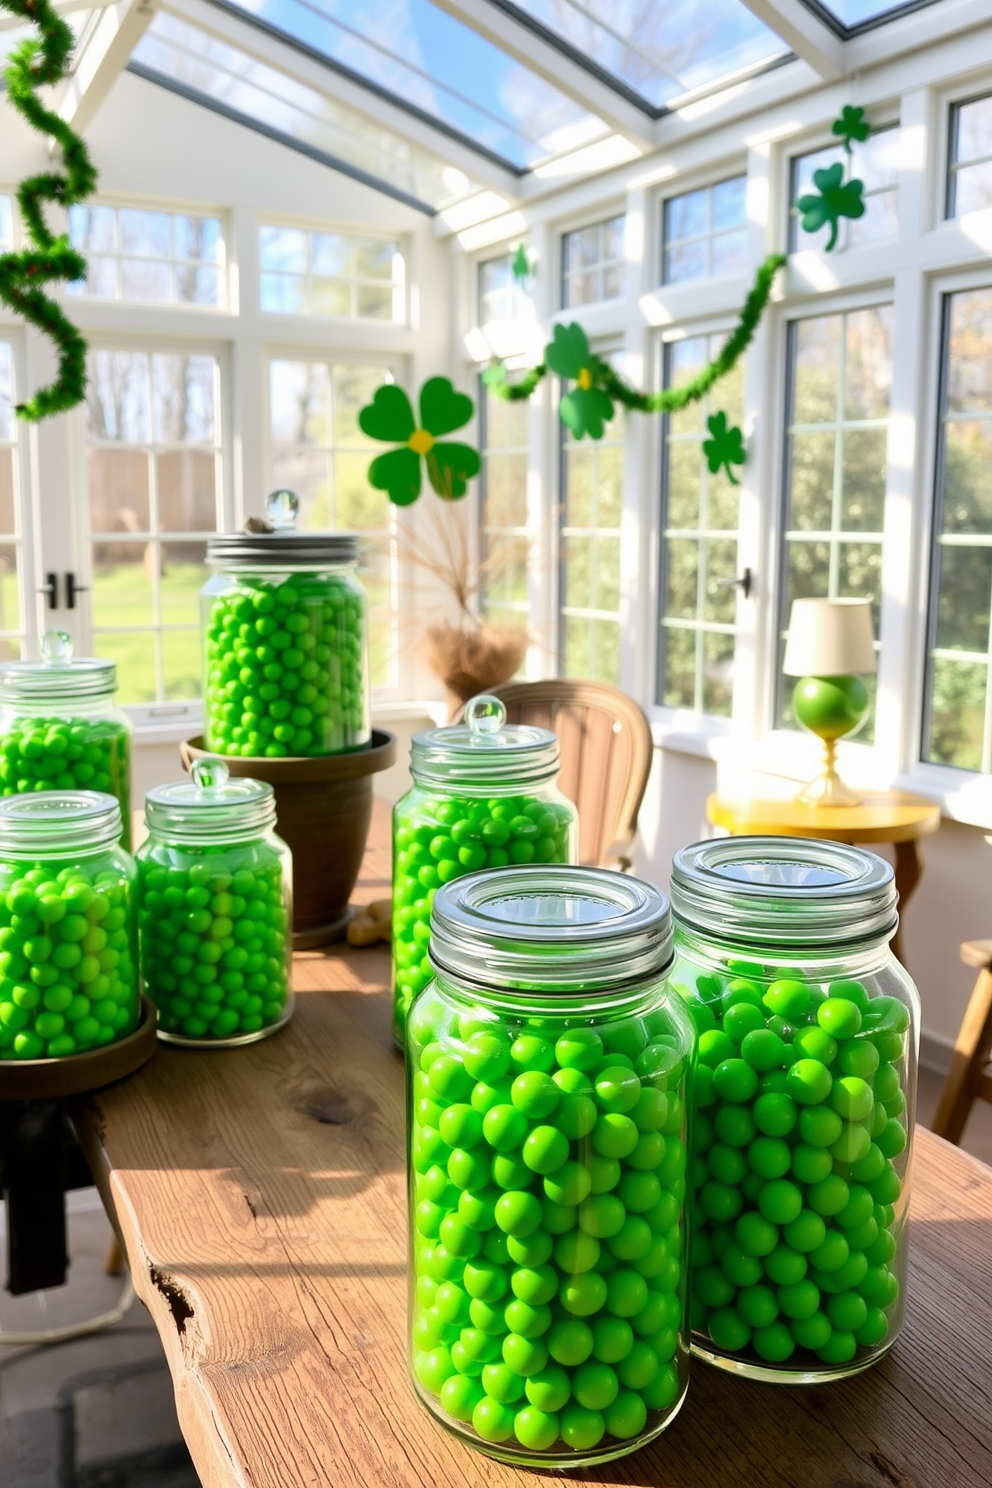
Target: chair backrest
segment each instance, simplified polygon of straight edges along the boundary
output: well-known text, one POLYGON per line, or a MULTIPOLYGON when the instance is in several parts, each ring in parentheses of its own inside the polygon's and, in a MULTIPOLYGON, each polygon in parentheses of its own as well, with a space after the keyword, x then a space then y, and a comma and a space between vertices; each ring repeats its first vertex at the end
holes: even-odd
POLYGON ((553 679, 528 683, 510 683, 492 690, 506 705, 508 721, 527 723, 553 730, 559 737, 561 753, 560 790, 578 806, 580 825, 579 861, 591 865, 606 863, 608 849, 616 842, 630 842, 636 830, 638 812, 645 792, 652 761, 653 743, 649 722, 637 703, 618 688, 595 682, 567 679, 553 679))

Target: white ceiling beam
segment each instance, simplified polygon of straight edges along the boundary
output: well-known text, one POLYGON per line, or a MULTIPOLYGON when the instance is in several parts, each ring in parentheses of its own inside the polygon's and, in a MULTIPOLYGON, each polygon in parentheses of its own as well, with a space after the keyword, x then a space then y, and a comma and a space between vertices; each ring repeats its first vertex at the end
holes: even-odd
POLYGON ((838 35, 799 0, 742 0, 747 8, 782 39, 797 55, 805 61, 826 81, 836 81, 845 74, 845 44, 838 35))
POLYGON ((96 13, 96 20, 85 28, 72 72, 62 88, 57 106, 60 116, 79 133, 84 133, 130 59, 131 55, 154 16, 155 7, 151 0, 119 0, 96 13))
POLYGON ((482 0, 433 0, 438 7, 465 24, 599 118, 643 152, 655 148, 655 122, 642 110, 562 51, 497 7, 482 0))
POLYGON ((460 170, 473 181, 493 189, 513 204, 519 195, 520 179, 510 170, 420 117, 366 88, 307 52, 223 8, 197 0, 170 0, 164 8, 174 16, 311 89, 346 104, 375 125, 386 127, 460 170))

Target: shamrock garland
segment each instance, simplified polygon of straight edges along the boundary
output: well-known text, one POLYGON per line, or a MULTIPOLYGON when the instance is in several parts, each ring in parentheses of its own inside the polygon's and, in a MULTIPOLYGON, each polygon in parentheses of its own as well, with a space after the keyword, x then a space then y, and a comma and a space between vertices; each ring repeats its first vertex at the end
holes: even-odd
MULTIPOLYGON (((817 190, 801 197, 798 203, 803 231, 813 234, 829 223, 830 234, 824 251, 831 252, 836 245, 841 218, 856 220, 864 215, 866 208, 863 197, 864 183, 858 178, 844 179, 846 162, 837 162, 828 168, 814 171, 813 182, 817 190)), ((845 106, 840 116, 831 126, 831 132, 840 139, 848 162, 852 159, 853 143, 865 143, 872 130, 862 107, 845 106)))
POLYGON ((55 381, 15 409, 20 417, 33 421, 67 410, 83 400, 86 383, 86 341, 60 308, 39 286, 55 280, 77 281, 86 275, 86 259, 71 247, 67 234, 53 235, 45 222, 41 203, 52 202, 66 208, 91 194, 98 178, 83 140, 58 115, 45 108, 37 95, 40 86, 52 85, 66 75, 75 38, 67 23, 56 14, 49 0, 0 0, 0 8, 35 22, 41 38, 23 40, 11 54, 5 76, 10 103, 41 133, 53 136, 61 147, 66 174, 51 170, 23 180, 16 193, 31 248, 0 255, 0 300, 54 340, 60 361, 55 381))
POLYGON ((449 501, 466 495, 468 479, 478 474, 482 463, 475 448, 459 442, 442 441, 441 437, 462 427, 473 417, 474 400, 455 391, 448 378, 434 377, 424 383, 419 397, 420 421, 417 425, 408 395, 394 383, 377 388, 372 402, 360 410, 358 423, 365 434, 376 440, 396 442, 401 446, 372 460, 367 476, 372 487, 386 491, 394 505, 408 506, 418 499, 422 486, 421 460, 425 461, 430 484, 439 497, 449 501))
POLYGON ((745 458, 742 430, 737 426, 728 427, 726 412, 720 411, 706 419, 711 438, 703 442, 702 449, 711 473, 716 474, 724 468, 730 484, 737 485, 741 484, 733 474, 732 465, 744 466, 745 458))
POLYGON ((545 361, 550 370, 567 379, 572 380, 578 385, 562 397, 559 407, 560 418, 577 439, 588 433, 592 439, 601 439, 605 424, 613 418, 614 402, 603 388, 596 385, 595 380, 601 369, 608 369, 608 365, 592 355, 585 332, 577 322, 567 326, 559 324, 554 327, 553 340, 545 348, 545 361))
POLYGON ((514 250, 511 259, 511 270, 514 280, 523 287, 533 275, 534 269, 528 249, 524 243, 519 243, 514 250))

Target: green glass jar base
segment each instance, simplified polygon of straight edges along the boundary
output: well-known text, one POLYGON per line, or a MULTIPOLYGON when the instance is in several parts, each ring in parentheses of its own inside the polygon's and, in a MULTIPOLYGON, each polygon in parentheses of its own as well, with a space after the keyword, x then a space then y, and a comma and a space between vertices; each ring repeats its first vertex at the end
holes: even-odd
POLYGON ((863 1349, 848 1362, 832 1366, 825 1364, 813 1354, 806 1368, 792 1360, 779 1366, 756 1359, 746 1360, 737 1355, 724 1354, 714 1348, 710 1340, 693 1334, 691 1338, 691 1352, 693 1357, 709 1365, 741 1378, 780 1385, 798 1385, 823 1384, 850 1378, 874 1366, 890 1351, 897 1339, 892 1337, 874 1349, 863 1349))
POLYGON ((470 1427, 448 1415, 439 1407, 436 1399, 413 1378, 413 1383, 417 1396, 438 1424, 468 1447, 486 1456, 510 1465, 556 1471, 569 1470, 603 1464, 628 1456, 656 1439, 670 1426, 683 1406, 688 1390, 688 1378, 675 1404, 667 1407, 663 1419, 655 1425, 628 1439, 613 1437, 588 1450, 572 1450, 560 1441, 545 1451, 529 1450, 518 1443, 514 1444, 486 1441, 470 1427))
POLYGON ((280 1019, 260 1029, 221 1038, 197 1037, 166 1031, 159 1027, 157 1031, 157 1039, 164 1043, 190 1048, 216 1050, 240 1047, 256 1043, 277 1033, 289 1022, 293 1011, 292 1006, 288 1006, 280 1019))

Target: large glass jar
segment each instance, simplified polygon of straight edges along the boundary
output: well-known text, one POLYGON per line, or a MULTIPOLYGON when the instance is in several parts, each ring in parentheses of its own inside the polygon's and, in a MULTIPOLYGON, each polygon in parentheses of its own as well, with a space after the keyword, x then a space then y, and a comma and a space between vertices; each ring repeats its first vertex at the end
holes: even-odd
POLYGON ((49 630, 41 639, 42 660, 0 663, 0 786, 4 797, 32 791, 97 791, 112 794, 120 804, 123 846, 131 847, 130 778, 132 724, 114 700, 117 682, 115 662, 99 659, 73 658, 71 637, 63 631, 49 630))
POLYGON ((436 976, 410 1011, 407 1047, 411 1240, 411 1364, 417 1394, 437 1420, 469 1445, 507 1461, 547 1468, 572 1468, 623 1456, 658 1435, 677 1413, 687 1388, 686 1264, 686 1087, 695 1048, 691 1021, 665 981, 671 962, 670 914, 666 896, 636 879, 598 869, 529 867, 477 874, 437 890, 429 951, 436 976))
POLYGON ((51 791, 19 795, 0 801, 0 1060, 62 1058, 111 1044, 135 1031, 139 1014, 134 859, 119 845, 122 825, 119 802, 112 796, 92 791, 51 791))
POLYGON ((685 1000, 700 1036, 694 1114, 693 1349, 709 1362, 755 1378, 785 1383, 822 1382, 864 1370, 891 1347, 902 1325, 907 1267, 907 1221, 918 1051, 919 1002, 915 987, 888 947, 898 919, 892 868, 872 853, 829 842, 777 837, 738 837, 694 844, 675 855, 671 886, 678 956, 671 983, 685 1000))
POLYGON ((414 735, 411 752, 412 788, 396 803, 393 813, 393 934, 394 1039, 402 1050, 407 1012, 433 974, 427 955, 432 907, 438 886, 480 870, 516 865, 574 862, 577 850, 577 814, 573 805, 556 789, 560 749, 555 733, 524 725, 506 726, 506 709, 500 699, 483 694, 468 703, 464 723, 414 735))
POLYGON ((291 1017, 291 858, 289 848, 275 833, 275 801, 271 785, 247 778, 230 778, 222 760, 203 758, 192 764, 192 779, 154 788, 146 796, 147 839, 137 851, 143 989, 158 1009, 158 1036, 166 1042, 196 1046, 229 1047, 253 1042, 277 1031, 291 1017))
POLYGON ((371 739, 366 594, 357 576, 358 539, 350 535, 304 534, 287 525, 276 531, 227 534, 207 541, 207 564, 217 571, 203 588, 201 610, 204 645, 205 744, 212 752, 245 757, 293 757, 334 754, 367 746, 371 739))

